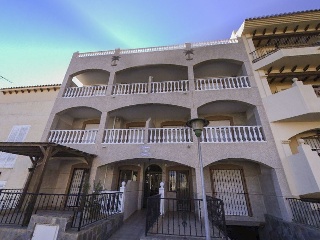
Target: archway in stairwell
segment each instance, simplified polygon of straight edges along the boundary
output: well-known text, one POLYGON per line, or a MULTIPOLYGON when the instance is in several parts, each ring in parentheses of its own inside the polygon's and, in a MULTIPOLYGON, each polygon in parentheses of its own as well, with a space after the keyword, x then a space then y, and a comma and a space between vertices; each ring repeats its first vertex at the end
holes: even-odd
POLYGON ((143 207, 145 208, 147 205, 147 201, 148 197, 153 196, 159 194, 159 188, 160 184, 162 181, 162 168, 159 166, 155 164, 151 164, 146 168, 144 176, 144 196, 143 207))

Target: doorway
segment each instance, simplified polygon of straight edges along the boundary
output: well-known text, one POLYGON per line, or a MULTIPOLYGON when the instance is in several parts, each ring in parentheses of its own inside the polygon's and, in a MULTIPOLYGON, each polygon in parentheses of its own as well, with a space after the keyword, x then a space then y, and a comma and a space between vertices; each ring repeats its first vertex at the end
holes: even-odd
POLYGON ((159 194, 159 190, 160 184, 162 181, 162 170, 160 166, 153 164, 149 166, 148 166, 145 172, 144 189, 144 196, 143 207, 145 208, 147 205, 147 198, 151 196, 159 194))

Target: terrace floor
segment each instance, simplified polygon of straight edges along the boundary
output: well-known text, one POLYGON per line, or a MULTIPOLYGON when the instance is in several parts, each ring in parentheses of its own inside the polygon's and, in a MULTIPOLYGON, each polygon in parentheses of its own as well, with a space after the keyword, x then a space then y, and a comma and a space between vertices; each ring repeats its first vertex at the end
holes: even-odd
POLYGON ((122 239, 131 240, 138 240, 143 237, 144 237, 145 232, 146 214, 146 210, 139 210, 141 211, 137 211, 127 219, 124 223, 109 239, 112 240, 124 240, 122 239))

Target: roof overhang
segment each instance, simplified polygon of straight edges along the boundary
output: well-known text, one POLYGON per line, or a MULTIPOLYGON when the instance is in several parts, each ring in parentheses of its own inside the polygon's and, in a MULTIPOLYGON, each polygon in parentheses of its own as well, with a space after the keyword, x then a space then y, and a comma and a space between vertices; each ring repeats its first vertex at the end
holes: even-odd
POLYGON ((40 158, 44 157, 45 150, 50 147, 52 148, 52 153, 51 157, 60 158, 77 158, 82 157, 86 159, 91 159, 95 157, 95 155, 91 154, 75 149, 69 147, 54 143, 42 142, 0 142, 0 151, 19 155, 28 156, 32 158, 40 158))

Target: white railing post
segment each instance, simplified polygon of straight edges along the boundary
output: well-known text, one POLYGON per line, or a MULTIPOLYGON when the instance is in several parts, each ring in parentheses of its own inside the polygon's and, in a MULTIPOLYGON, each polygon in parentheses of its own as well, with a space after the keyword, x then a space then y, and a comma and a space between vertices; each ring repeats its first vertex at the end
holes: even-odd
POLYGON ((124 212, 125 200, 125 192, 126 186, 125 188, 126 183, 124 181, 120 184, 122 185, 120 188, 120 194, 121 192, 120 199, 120 212, 122 213, 124 212))
POLYGON ((164 196, 165 198, 164 191, 164 182, 162 182, 161 181, 159 190, 160 198, 160 215, 163 215, 164 213, 164 196))
POLYGON ((148 88, 147 93, 151 93, 152 91, 152 85, 153 77, 151 76, 149 76, 148 84, 148 88))

